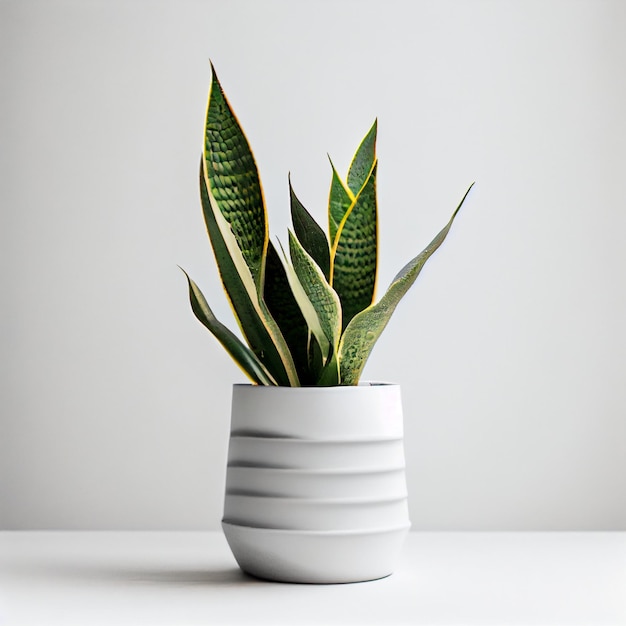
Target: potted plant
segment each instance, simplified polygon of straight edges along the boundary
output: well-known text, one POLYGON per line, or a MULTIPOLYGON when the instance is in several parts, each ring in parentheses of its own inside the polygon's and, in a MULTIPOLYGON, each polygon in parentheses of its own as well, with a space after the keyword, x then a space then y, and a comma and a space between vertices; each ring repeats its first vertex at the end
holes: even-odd
POLYGON ((252 382, 246 385, 234 385, 223 525, 231 550, 242 569, 258 577, 281 581, 330 583, 369 580, 389 575, 409 526, 402 440, 402 412, 399 385, 360 382, 362 371, 374 345, 402 297, 413 284, 425 263, 445 239, 467 193, 450 219, 429 245, 402 268, 380 299, 375 302, 378 228, 376 192, 376 121, 359 145, 344 181, 333 166, 328 209, 328 236, 303 206, 289 183, 292 224, 286 248, 277 249, 269 238, 267 217, 259 175, 250 147, 213 69, 208 103, 199 180, 204 217, 220 276, 244 341, 216 318, 196 283, 187 275, 191 307, 198 320, 213 334, 252 382))

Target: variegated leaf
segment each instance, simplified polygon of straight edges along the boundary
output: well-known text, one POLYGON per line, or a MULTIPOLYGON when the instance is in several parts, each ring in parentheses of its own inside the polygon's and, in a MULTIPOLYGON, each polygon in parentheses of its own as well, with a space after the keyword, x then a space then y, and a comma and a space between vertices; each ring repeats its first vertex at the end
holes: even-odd
POLYGON ((309 362, 308 345, 309 329, 291 289, 288 280, 285 268, 272 242, 269 242, 267 255, 264 286, 264 299, 269 311, 279 327, 288 347, 294 362, 299 380, 302 385, 309 385, 313 383, 309 362))
POLYGON ((374 298, 377 272, 377 221, 376 176, 377 166, 375 162, 362 188, 340 223, 331 252, 331 284, 340 297, 343 317, 343 328, 345 328, 353 317, 371 304, 374 298))
POLYGON ((335 239, 338 228, 345 214, 353 203, 355 195, 346 186, 341 179, 331 161, 332 172, 331 189, 330 187, 328 212, 330 241, 332 246, 335 239))
POLYGON ((371 171, 376 159, 376 151, 377 119, 374 123, 362 141, 354 156, 347 175, 347 185, 354 195, 358 194, 364 185, 371 171))
POLYGON ((196 317, 218 340, 245 374, 256 384, 269 385, 275 385, 276 383, 252 351, 233 333, 215 317, 200 289, 183 269, 188 282, 191 307, 196 317))
POLYGON ((324 337, 331 350, 325 353, 325 359, 336 352, 341 331, 341 307, 338 296, 329 284, 318 266, 304 249, 294 234, 289 232, 289 249, 294 270, 300 284, 312 308, 317 321, 311 318, 311 313, 303 313, 322 348, 324 349, 323 341, 324 337), (316 328, 320 328, 323 334, 323 338, 319 337, 316 328))
POLYGON ((206 117, 204 154, 209 189, 227 223, 231 226, 234 236, 259 290, 262 283, 265 255, 268 242, 268 226, 262 191, 256 164, 248 142, 225 96, 213 67, 212 82, 206 117))
POLYGON ((386 293, 378 303, 372 305, 354 317, 345 330, 342 336, 339 348, 339 356, 341 383, 345 385, 357 385, 362 371, 375 343, 386 326, 398 303, 415 281, 425 263, 444 241, 458 212, 463 204, 471 188, 471 185, 448 223, 422 252, 414 258, 396 275, 386 293))
POLYGON ((200 185, 202 206, 206 225, 223 285, 240 328, 252 350, 272 374, 278 385, 297 386, 299 383, 294 363, 284 338, 262 299, 259 297, 254 280, 230 227, 221 213, 207 186, 205 164, 201 161, 200 172, 200 185))

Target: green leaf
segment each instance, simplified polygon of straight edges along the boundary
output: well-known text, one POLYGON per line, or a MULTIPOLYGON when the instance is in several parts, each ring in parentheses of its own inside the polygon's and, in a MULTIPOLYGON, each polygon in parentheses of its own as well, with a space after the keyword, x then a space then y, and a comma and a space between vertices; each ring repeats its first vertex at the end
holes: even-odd
POLYGON ((362 141, 354 156, 347 175, 347 184, 349 189, 356 195, 361 190, 370 174, 375 161, 377 126, 377 120, 375 120, 372 126, 362 141))
POLYGON ((353 317, 371 304, 374 299, 377 269, 377 216, 376 179, 377 163, 375 162, 363 186, 339 226, 331 253, 331 284, 340 297, 342 309, 344 330, 353 317))
POLYGON ((472 187, 470 186, 448 223, 422 252, 410 261, 394 278, 383 298, 377 303, 372 305, 354 317, 347 327, 341 339, 339 350, 339 356, 341 383, 345 385, 357 385, 363 368, 375 343, 386 326, 398 303, 415 281, 425 263, 444 241, 458 212, 463 204, 472 187))
POLYGON ((246 375, 256 384, 271 385, 276 384, 264 367, 251 350, 233 333, 223 324, 217 320, 200 289, 182 268, 188 282, 190 302, 193 311, 198 320, 214 335, 246 375))
POLYGON ((332 174, 328 211, 329 231, 331 246, 334 242, 337 230, 346 213, 354 201, 354 194, 348 189, 339 176, 331 160, 332 174))
POLYGON ((354 203, 355 197, 361 190, 368 178, 374 165, 377 129, 377 121, 375 121, 359 146, 352 160, 349 170, 346 185, 338 174, 331 159, 332 177, 329 198, 328 216, 329 222, 329 231, 331 246, 334 245, 337 231, 346 213, 354 203))
POLYGON ((323 272, 328 281, 330 272, 330 254, 328 241, 324 232, 314 219, 298 199, 292 187, 290 178, 289 180, 290 200, 292 221, 295 233, 303 247, 314 260, 323 272))
POLYGON ((261 185, 255 161, 248 142, 226 98, 213 67, 212 68, 212 84, 206 113, 204 156, 209 189, 221 213, 232 229, 234 236, 252 275, 259 292, 262 284, 266 250, 268 243, 268 226, 261 185))
POLYGON ((316 384, 320 374, 324 367, 324 356, 317 340, 311 331, 309 335, 308 347, 309 369, 311 373, 312 380, 312 384, 316 384))
POLYGON ((294 234, 290 230, 289 235, 289 249, 294 271, 308 302, 299 301, 304 316, 322 349, 326 360, 336 351, 341 331, 341 306, 337 294, 328 283, 320 269, 304 249, 294 234))
POLYGON ((340 378, 339 365, 336 353, 333 354, 322 370, 316 382, 316 386, 338 386, 340 383, 340 378))
POLYGON ((250 347, 280 386, 299 386, 298 378, 293 360, 281 332, 262 299, 259 298, 254 280, 239 248, 232 231, 216 205, 216 201, 208 189, 203 161, 200 163, 200 185, 202 206, 206 225, 223 285, 240 328, 250 347))
POLYGON ((264 300, 272 316, 276 322, 286 342, 294 362, 300 383, 304 385, 312 383, 309 362, 308 348, 309 330, 303 315, 290 287, 285 269, 273 244, 270 242, 267 255, 264 288, 264 300))

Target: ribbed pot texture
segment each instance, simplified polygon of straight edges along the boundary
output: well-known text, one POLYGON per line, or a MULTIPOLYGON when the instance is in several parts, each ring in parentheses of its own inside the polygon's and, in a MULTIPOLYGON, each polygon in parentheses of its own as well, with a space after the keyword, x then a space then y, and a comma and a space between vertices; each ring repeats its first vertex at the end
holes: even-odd
POLYGON ((230 547, 240 567, 253 576, 276 581, 310 583, 344 583, 377 579, 392 574, 398 553, 409 527, 403 444, 403 419, 399 385, 379 383, 364 383, 354 387, 280 387, 237 385, 233 387, 231 425, 224 509, 223 528, 230 547))

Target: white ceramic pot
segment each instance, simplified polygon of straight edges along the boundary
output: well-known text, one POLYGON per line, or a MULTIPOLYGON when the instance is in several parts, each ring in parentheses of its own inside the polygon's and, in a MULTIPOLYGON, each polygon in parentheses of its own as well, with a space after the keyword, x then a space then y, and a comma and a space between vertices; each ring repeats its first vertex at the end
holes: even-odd
POLYGON ((407 498, 404 466, 369 470, 365 469, 345 469, 309 470, 285 468, 273 468, 229 465, 226 486, 226 496, 259 496, 280 498, 347 499, 359 498, 366 499, 395 498, 407 498))
POLYGON ((362 470, 367 471, 379 469, 383 470, 394 466, 403 456, 403 440, 401 436, 388 438, 379 437, 370 439, 327 441, 305 439, 239 436, 230 437, 228 457, 229 466, 250 466, 256 468, 270 468, 300 470, 362 470))
POLYGON ((226 494, 224 520, 238 525, 289 530, 323 530, 327 531, 344 530, 360 531, 381 529, 401 526, 408 521, 407 497, 363 499, 331 498, 327 499, 251 496, 226 494))
POLYGON ((391 574, 409 528, 408 524, 395 528, 367 531, 296 531, 258 528, 235 525, 223 522, 224 531, 242 569, 252 575, 271 580, 300 583, 347 583, 379 579, 391 574))
POLYGON ((231 424, 231 435, 245 435, 330 441, 348 441, 403 437, 402 409, 399 385, 365 383, 357 386, 311 387, 287 387, 246 385, 233 385, 231 424))
POLYGON ((409 526, 404 465, 402 412, 399 386, 388 384, 364 384, 354 387, 305 387, 301 388, 234 385, 223 528, 232 551, 242 569, 261 578, 294 582, 344 582, 369 580, 392 574, 394 560, 409 526), (308 561, 298 565, 298 558, 308 561))

